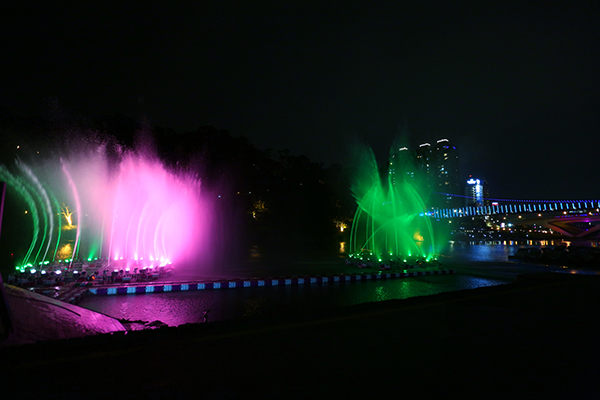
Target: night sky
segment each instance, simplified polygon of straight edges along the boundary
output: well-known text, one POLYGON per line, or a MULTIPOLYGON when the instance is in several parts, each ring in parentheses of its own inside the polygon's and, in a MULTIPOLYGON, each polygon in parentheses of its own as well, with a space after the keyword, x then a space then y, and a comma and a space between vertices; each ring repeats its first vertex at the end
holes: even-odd
POLYGON ((350 147, 354 143, 368 142, 379 156, 385 156, 391 145, 408 140, 413 146, 447 137, 458 146, 462 161, 462 176, 486 177, 493 198, 600 198, 598 158, 600 139, 599 95, 600 7, 598 1, 438 2, 309 2, 218 1, 211 7, 205 2, 126 2, 114 5, 83 2, 65 4, 16 2, 0 6, 0 108, 22 117, 57 113, 81 119, 120 113, 183 133, 208 124, 245 136, 260 149, 290 149, 293 155, 305 154, 313 161, 351 166, 350 147))

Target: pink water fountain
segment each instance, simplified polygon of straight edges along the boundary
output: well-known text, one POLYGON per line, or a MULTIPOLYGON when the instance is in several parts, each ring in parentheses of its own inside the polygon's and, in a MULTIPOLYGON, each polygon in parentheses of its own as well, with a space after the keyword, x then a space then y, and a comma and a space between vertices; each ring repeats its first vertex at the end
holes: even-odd
POLYGON ((142 268, 169 265, 199 257, 207 250, 203 245, 209 228, 211 215, 209 203, 201 194, 200 180, 194 176, 169 170, 154 157, 133 152, 123 154, 118 165, 110 165, 102 151, 61 161, 64 192, 74 211, 75 242, 72 259, 77 258, 84 259, 93 254, 118 268, 142 268))

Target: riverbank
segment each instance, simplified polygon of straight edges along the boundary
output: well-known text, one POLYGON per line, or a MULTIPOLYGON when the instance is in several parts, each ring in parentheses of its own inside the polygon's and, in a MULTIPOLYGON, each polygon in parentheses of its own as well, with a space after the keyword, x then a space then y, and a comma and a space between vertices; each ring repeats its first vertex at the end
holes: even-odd
POLYGON ((425 397, 437 396, 503 398, 507 397, 564 398, 593 398, 600 392, 599 373, 600 341, 596 340, 600 325, 596 317, 600 309, 600 277, 559 274, 540 274, 518 283, 414 298, 356 305, 323 312, 299 313, 266 320, 257 319, 193 325, 116 335, 105 335, 0 349, 0 377, 12 387, 27 386, 27 397, 62 398, 103 398, 187 396, 193 393, 203 398, 328 398, 333 397, 368 398, 380 396, 425 397))

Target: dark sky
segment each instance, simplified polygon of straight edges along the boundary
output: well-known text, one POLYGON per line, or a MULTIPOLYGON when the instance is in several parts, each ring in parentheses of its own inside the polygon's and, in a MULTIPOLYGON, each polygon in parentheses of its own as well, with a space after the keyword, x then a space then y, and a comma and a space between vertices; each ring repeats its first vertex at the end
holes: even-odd
POLYGON ((380 156, 407 130, 414 145, 447 137, 460 148, 463 174, 487 178, 492 196, 508 198, 600 198, 598 158, 600 143, 599 95, 600 7, 598 2, 552 1, 401 2, 219 1, 208 7, 208 2, 125 2, 112 6, 82 1, 67 4, 15 2, 0 6, 0 105, 13 114, 30 115, 59 112, 76 117, 93 117, 100 114, 122 113, 183 132, 208 124, 248 137, 258 148, 289 149, 295 154, 306 154, 312 161, 349 165, 349 142, 368 141, 380 156))

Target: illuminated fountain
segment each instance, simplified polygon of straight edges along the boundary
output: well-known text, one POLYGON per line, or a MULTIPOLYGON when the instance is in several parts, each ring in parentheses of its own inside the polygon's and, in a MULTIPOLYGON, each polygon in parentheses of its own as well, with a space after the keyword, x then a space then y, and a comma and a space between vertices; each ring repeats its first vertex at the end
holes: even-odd
POLYGON ((350 254, 355 263, 372 266, 376 266, 381 264, 415 262, 419 260, 429 260, 435 254, 434 237, 425 202, 429 195, 427 185, 419 174, 408 151, 400 152, 390 157, 389 167, 381 173, 371 149, 360 153, 358 164, 360 168, 352 188, 358 207, 353 221, 350 244, 350 254))
POLYGON ((15 169, 0 165, 0 178, 24 200, 31 217, 31 243, 16 268, 23 270, 56 263, 69 268, 73 263, 94 264, 119 268, 143 268, 188 262, 202 256, 208 247, 207 240, 211 214, 209 202, 201 193, 199 179, 195 176, 169 170, 153 155, 119 149, 118 158, 107 156, 106 147, 101 144, 87 147, 73 154, 39 161, 30 166, 17 159, 15 169))

